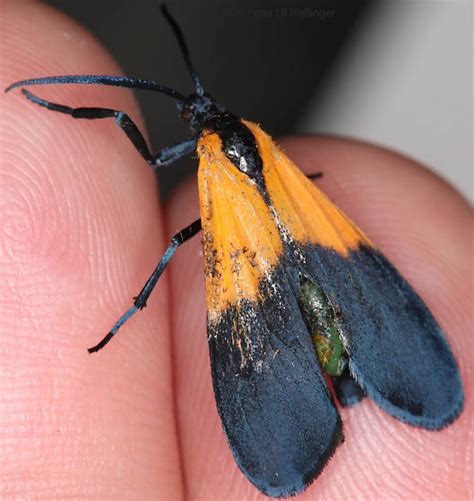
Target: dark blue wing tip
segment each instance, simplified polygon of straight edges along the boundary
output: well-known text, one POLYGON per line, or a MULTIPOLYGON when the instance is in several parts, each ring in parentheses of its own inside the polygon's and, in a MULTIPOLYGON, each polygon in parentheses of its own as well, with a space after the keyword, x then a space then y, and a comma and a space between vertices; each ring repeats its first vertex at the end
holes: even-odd
POLYGON ((301 493, 312 483, 312 479, 310 482, 306 483, 304 481, 300 481, 291 486, 279 487, 274 487, 266 485, 259 485, 255 484, 260 491, 267 496, 274 498, 288 498, 299 495, 301 493))
POLYGON ((460 415, 464 408, 464 391, 461 383, 460 385, 459 392, 456 399, 451 407, 447 409, 444 414, 431 418, 408 415, 408 419, 402 414, 399 419, 411 425, 424 428, 433 431, 439 431, 453 423, 460 415))
POLYGON ((325 460, 320 462, 316 472, 311 471, 306 475, 301 475, 295 476, 294 482, 283 485, 271 485, 268 483, 261 483, 255 482, 251 479, 249 479, 262 493, 270 497, 277 498, 289 498, 301 494, 317 479, 331 459, 335 452, 335 448, 325 460))
POLYGON ((452 378, 451 392, 447 393, 440 392, 438 396, 431 396, 432 399, 440 398, 443 405, 436 407, 442 407, 444 412, 433 415, 428 415, 416 414, 405 408, 395 405, 387 399, 382 396, 369 382, 365 380, 353 362, 351 360, 351 372, 357 375, 357 380, 364 389, 370 399, 383 410, 395 418, 407 424, 433 431, 439 431, 453 423, 460 415, 464 408, 464 391, 461 379, 457 371, 452 378), (448 404, 443 402, 451 402, 448 404))
POLYGON ((320 475, 332 458, 336 451, 337 447, 344 442, 344 436, 342 432, 342 422, 338 414, 336 425, 336 430, 332 438, 325 451, 319 457, 314 460, 313 464, 309 465, 304 472, 294 472, 284 475, 287 479, 285 483, 278 484, 277 478, 272 481, 268 479, 256 478, 251 475, 242 465, 238 456, 234 456, 239 467, 247 478, 265 495, 274 498, 288 498, 299 495, 307 489, 320 475))

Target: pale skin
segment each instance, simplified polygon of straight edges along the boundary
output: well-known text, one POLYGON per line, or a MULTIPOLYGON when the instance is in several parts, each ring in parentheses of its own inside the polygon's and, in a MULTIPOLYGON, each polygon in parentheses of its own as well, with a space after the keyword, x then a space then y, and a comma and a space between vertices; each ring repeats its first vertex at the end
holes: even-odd
MULTIPOLYGON (((173 234, 199 216, 195 177, 180 188, 164 207, 158 202, 153 173, 111 120, 79 121, 39 108, 14 91, 1 97, 1 223, 0 296, 0 495, 5 498, 170 499, 264 499, 237 469, 225 440, 214 402, 207 349, 201 246, 198 236, 179 250, 144 311, 132 319, 103 351, 90 356, 85 349, 100 340, 141 287, 173 234)), ((313 136, 286 139, 281 143, 290 157, 306 172, 325 171, 318 184, 367 233, 420 293, 445 331, 460 367, 466 394, 465 411, 455 423, 441 432, 423 431, 395 421, 367 399, 354 408, 341 410, 346 440, 313 485, 298 499, 467 499, 472 493, 472 322, 472 209, 456 191, 423 167, 402 156, 366 144, 313 136)), ((119 69, 97 42, 74 22, 50 8, 25 2, 3 2, 1 30, 2 87, 18 79, 53 74, 117 74, 119 69)), ((101 106, 125 110, 142 125, 131 92, 102 87, 54 86, 34 89, 41 97, 73 106, 101 106)))

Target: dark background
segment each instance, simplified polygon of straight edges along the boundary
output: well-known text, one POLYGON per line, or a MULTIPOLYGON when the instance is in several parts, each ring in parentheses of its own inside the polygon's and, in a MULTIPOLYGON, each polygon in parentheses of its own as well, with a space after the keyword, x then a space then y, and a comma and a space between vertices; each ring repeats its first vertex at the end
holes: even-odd
MULTIPOLYGON (((309 99, 317 99, 332 66, 357 29, 362 18, 370 10, 372 3, 368 1, 317 1, 295 2, 288 0, 282 2, 268 1, 223 3, 209 0, 189 3, 177 0, 167 2, 170 11, 182 28, 189 45, 194 64, 207 92, 233 113, 259 123, 273 136, 291 134, 309 99)), ((192 86, 175 39, 163 18, 157 0, 142 0, 138 2, 111 0, 90 1, 50 0, 47 2, 68 14, 89 29, 113 53, 126 75, 153 79, 175 88, 186 95, 192 92, 192 86)), ((142 91, 136 93, 145 118, 153 151, 187 137, 188 131, 185 124, 179 120, 173 100, 160 95, 142 91)), ((162 194, 166 197, 182 178, 196 171, 196 160, 181 160, 159 176, 162 194)), ((124 139, 117 130, 117 140, 124 139)), ((90 103, 92 107, 101 103, 90 103)))

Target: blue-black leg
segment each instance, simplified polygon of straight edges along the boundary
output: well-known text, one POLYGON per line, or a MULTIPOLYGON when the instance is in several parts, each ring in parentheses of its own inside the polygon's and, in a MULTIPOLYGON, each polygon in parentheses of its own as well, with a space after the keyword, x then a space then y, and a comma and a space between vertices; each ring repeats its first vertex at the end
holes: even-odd
POLYGON ((312 174, 307 174, 308 179, 312 180, 319 179, 323 177, 323 173, 321 172, 317 172, 312 174))
POLYGON ((192 137, 181 142, 164 148, 155 156, 154 161, 152 167, 159 167, 166 166, 171 164, 180 158, 191 155, 196 151, 197 141, 197 137, 192 137))
POLYGON ((112 338, 123 324, 136 312, 144 308, 149 297, 159 279, 178 247, 197 234, 201 229, 201 219, 198 219, 173 236, 168 247, 160 260, 158 264, 141 291, 134 299, 133 305, 122 315, 109 332, 98 344, 93 347, 88 349, 89 353, 93 353, 98 351, 104 347, 112 338))
POLYGON ((177 144, 162 149, 157 155, 153 155, 150 151, 142 134, 137 126, 129 116, 124 112, 117 110, 104 108, 90 107, 73 108, 44 100, 32 94, 24 88, 21 92, 31 101, 50 110, 70 115, 72 117, 78 119, 92 119, 114 118, 115 122, 126 135, 141 155, 151 167, 156 168, 162 167, 170 164, 180 158, 191 154, 195 151, 197 139, 194 137, 177 144))

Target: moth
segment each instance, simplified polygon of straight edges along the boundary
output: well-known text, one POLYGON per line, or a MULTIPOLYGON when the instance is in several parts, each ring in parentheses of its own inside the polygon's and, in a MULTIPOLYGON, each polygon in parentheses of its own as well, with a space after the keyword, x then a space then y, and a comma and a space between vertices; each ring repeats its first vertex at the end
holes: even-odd
POLYGON ((15 82, 5 90, 44 84, 96 84, 156 91, 175 99, 181 117, 190 125, 190 137, 152 155, 139 128, 124 111, 101 108, 75 108, 46 101, 22 88, 23 94, 33 103, 78 119, 113 118, 149 165, 157 170, 186 155, 199 155, 198 179, 201 217, 175 235, 162 258, 131 306, 97 345, 89 349, 91 353, 102 349, 133 314, 145 307, 147 299, 178 247, 201 231, 204 253, 209 350, 216 403, 229 444, 242 473, 262 492, 272 497, 285 497, 301 493, 322 470, 342 440, 342 423, 334 401, 351 406, 366 395, 389 414, 408 424, 436 431, 452 423, 463 409, 464 393, 456 362, 446 340, 434 318, 415 291, 362 232, 293 163, 258 125, 233 115, 206 93, 195 71, 181 30, 164 5, 162 10, 177 39, 195 87, 188 97, 155 81, 117 76, 83 75, 42 77, 15 82))

